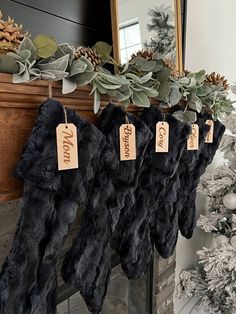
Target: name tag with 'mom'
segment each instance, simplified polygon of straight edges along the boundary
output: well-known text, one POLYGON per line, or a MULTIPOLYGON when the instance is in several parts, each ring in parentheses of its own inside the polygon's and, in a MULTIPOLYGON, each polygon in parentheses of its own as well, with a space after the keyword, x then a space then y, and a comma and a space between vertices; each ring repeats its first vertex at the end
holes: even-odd
POLYGON ((67 123, 69 124, 59 124, 56 129, 57 148, 58 164, 58 170, 65 170, 78 168, 78 157, 77 136, 77 129, 75 125, 71 123, 67 123))

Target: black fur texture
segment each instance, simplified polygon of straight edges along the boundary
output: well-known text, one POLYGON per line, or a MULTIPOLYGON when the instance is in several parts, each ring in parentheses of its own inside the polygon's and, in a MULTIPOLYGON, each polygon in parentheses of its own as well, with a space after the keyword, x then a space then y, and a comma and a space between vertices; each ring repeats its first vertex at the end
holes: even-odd
MULTIPOLYGON (((205 137, 209 129, 209 125, 206 125, 207 115, 198 115, 198 119, 195 123, 199 126, 199 150, 187 150, 187 140, 184 144, 184 149, 180 160, 179 165, 174 177, 169 182, 168 186, 161 193, 159 204, 159 214, 156 225, 156 232, 153 237, 156 248, 159 253, 163 258, 167 258, 173 254, 177 242, 178 230, 178 217, 180 211, 184 205, 184 200, 188 193, 189 184, 192 179, 191 173, 195 167, 201 151, 205 143, 205 137)), ((189 207, 194 208, 193 203, 189 207)), ((195 203, 195 198, 192 202, 195 203)))
POLYGON ((189 168, 190 172, 186 171, 184 172, 189 174, 185 175, 181 180, 182 191, 178 198, 178 203, 177 205, 179 213, 178 224, 182 235, 188 239, 192 237, 193 233, 196 223, 196 207, 195 203, 197 187, 201 176, 205 172, 207 167, 212 161, 218 148, 223 135, 225 131, 225 126, 218 120, 214 122, 214 128, 213 143, 205 143, 200 150, 198 156, 195 166, 191 169, 189 168), (181 206, 178 205, 181 204, 181 206))
POLYGON ((74 221, 79 204, 87 204, 79 232, 71 248, 66 254, 62 270, 62 275, 65 281, 73 284, 78 288, 90 311, 94 314, 100 313, 106 293, 111 271, 111 247, 120 254, 122 267, 128 278, 138 278, 146 271, 153 257, 154 245, 162 257, 167 258, 173 253, 177 240, 178 228, 186 238, 191 238, 195 224, 195 207, 196 189, 200 178, 213 158, 225 129, 219 121, 214 122, 214 142, 208 145, 204 141, 208 128, 205 124, 208 115, 198 115, 198 122, 200 130, 200 146, 198 151, 186 151, 186 142, 190 132, 190 125, 179 121, 169 114, 163 115, 157 107, 153 106, 142 111, 141 119, 125 111, 120 107, 110 104, 102 112, 99 125, 100 130, 75 114, 73 110, 67 109, 68 121, 77 125, 78 135, 79 169, 57 171, 56 128, 59 123, 64 123, 64 107, 54 100, 49 99, 41 106, 39 115, 16 171, 16 175, 24 181, 24 192, 20 219, 17 226, 11 251, 4 263, 0 275, 0 314, 56 314, 56 290, 57 286, 56 263, 70 224, 74 221), (132 161, 119 161, 119 127, 128 121, 136 126, 136 139, 137 159, 132 161), (170 125, 169 153, 155 153, 155 133, 156 123, 165 119, 170 125))
POLYGON ((128 278, 138 278, 146 271, 153 257, 153 251, 152 234, 156 229, 156 225, 159 214, 158 207, 159 198, 162 190, 165 189, 169 181, 175 174, 183 151, 185 142, 190 132, 190 127, 186 124, 179 121, 167 113, 165 117, 157 107, 151 106, 150 108, 144 109, 141 118, 148 126, 153 134, 153 138, 150 142, 145 156, 145 160, 141 169, 140 168, 139 184, 131 197, 126 198, 126 203, 123 209, 121 217, 114 234, 112 244, 114 249, 120 254, 122 267, 128 278), (168 153, 155 153, 155 141, 156 123, 165 119, 169 123, 170 129, 170 148, 168 153))
POLYGON ((76 124, 78 135, 79 169, 57 171, 56 128, 59 123, 64 123, 64 109, 57 101, 49 99, 41 106, 39 116, 35 124, 31 135, 27 143, 20 162, 16 170, 16 175, 24 181, 24 190, 21 213, 10 254, 5 261, 0 274, 0 314, 51 314, 56 313, 56 289, 57 285, 56 270, 56 263, 59 252, 62 247, 64 238, 67 234, 69 224, 74 221, 78 205, 86 203, 87 197, 92 188, 94 177, 100 162, 100 152, 104 145, 104 136, 97 128, 85 120, 76 115, 73 110, 67 109, 68 122, 76 124))
POLYGON ((143 162, 146 148, 152 136, 150 130, 140 119, 129 113, 125 113, 123 109, 110 104, 107 108, 103 110, 100 121, 100 128, 106 137, 106 145, 102 154, 102 164, 96 176, 95 181, 94 188, 88 201, 78 236, 74 241, 71 249, 66 255, 62 271, 62 275, 66 282, 73 283, 80 291, 90 311, 97 314, 101 311, 109 280, 111 269, 110 240, 121 214, 125 199, 131 195, 138 184, 137 180, 139 172, 143 162), (137 156, 136 160, 126 161, 120 161, 119 152, 119 127, 126 122, 126 115, 130 123, 133 123, 136 129, 136 144, 137 156))

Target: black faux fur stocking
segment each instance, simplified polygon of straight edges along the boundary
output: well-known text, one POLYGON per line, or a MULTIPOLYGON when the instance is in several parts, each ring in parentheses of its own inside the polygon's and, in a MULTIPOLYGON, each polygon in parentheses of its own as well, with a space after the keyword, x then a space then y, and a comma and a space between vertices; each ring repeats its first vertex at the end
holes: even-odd
POLYGON ((105 297, 111 269, 110 250, 110 241, 112 234, 119 219, 126 198, 132 197, 133 193, 132 191, 136 188, 138 175, 143 162, 145 150, 151 138, 151 133, 149 129, 140 119, 129 113, 125 113, 123 109, 110 104, 107 108, 103 110, 100 121, 100 128, 106 136, 106 145, 102 154, 102 164, 96 176, 95 181, 94 188, 87 204, 79 233, 65 259, 62 272, 65 281, 73 283, 80 291, 92 314, 101 312, 104 297, 105 297), (128 116, 129 122, 134 124, 136 129, 136 141, 137 159, 129 161, 120 161, 119 150, 119 129, 120 125, 126 122, 126 115, 128 116))
POLYGON ((159 215, 156 224, 156 231, 153 235, 153 239, 158 252, 163 258, 167 258, 173 254, 176 245, 178 232, 178 218, 179 210, 183 205, 184 194, 186 197, 188 193, 188 188, 191 181, 193 179, 191 173, 196 166, 197 161, 205 143, 205 137, 210 127, 205 123, 208 118, 208 115, 198 115, 198 120, 194 123, 197 123, 199 127, 199 149, 190 151, 187 150, 187 140, 186 142, 176 174, 169 182, 168 186, 162 191, 158 208, 159 215))
POLYGON ((179 219, 178 217, 180 232, 181 230, 182 235, 188 239, 192 237, 193 231, 195 227, 196 219, 196 208, 195 204, 196 194, 197 187, 201 176, 205 171, 207 167, 212 161, 219 146, 222 137, 225 131, 225 127, 218 119, 214 124, 214 128, 213 143, 206 143, 203 145, 198 158, 195 166, 187 175, 183 175, 181 179, 181 186, 184 193, 181 193, 178 199, 178 203, 177 205, 179 213, 179 219))
MULTIPOLYGON (((150 108, 144 109, 141 118, 149 127, 154 136, 149 145, 145 156, 145 160, 143 166, 140 170, 139 183, 137 188, 134 193, 133 197, 127 198, 121 215, 114 234, 112 243, 113 247, 121 256, 121 262, 123 269, 129 278, 135 278, 139 277, 146 271, 149 264, 152 259, 153 251, 153 245, 151 239, 151 233, 155 232, 157 221, 160 215, 158 203, 162 190, 169 186, 169 180, 174 177, 188 136, 191 128, 186 124, 181 122, 168 114, 165 118, 169 125, 170 130, 169 143, 169 153, 155 153, 155 137, 156 123, 164 120, 164 115, 160 111, 157 107, 151 106, 150 108)), ((173 183, 172 188, 176 187, 173 183)), ((171 192, 174 194, 175 190, 171 192)))
MULTIPOLYGON (((176 192, 175 199, 171 199, 170 194, 171 194, 170 189, 168 189, 162 193, 162 200, 161 202, 163 209, 160 211, 168 213, 165 218, 160 216, 157 225, 157 232, 155 236, 155 244, 158 251, 162 257, 167 258, 173 254, 176 244, 178 236, 178 226, 183 236, 187 238, 191 238, 196 224, 196 207, 195 203, 197 187, 201 176, 205 171, 207 167, 212 161, 224 132, 225 128, 219 121, 216 121, 214 125, 214 132, 213 143, 205 143, 205 137, 209 129, 209 128, 205 123, 210 117, 206 115, 198 115, 198 119, 196 123, 199 125, 199 149, 194 151, 184 150, 177 173, 179 183, 176 192), (163 233, 163 226, 165 226, 164 231, 163 233)), ((170 186, 173 184, 170 181, 170 186)))
POLYGON ((24 180, 24 190, 21 215, 14 238, 12 249, 3 266, 0 275, 0 314, 52 314, 56 312, 55 290, 57 286, 56 273, 56 263, 59 252, 63 244, 63 240, 68 231, 68 225, 74 220, 78 204, 85 203, 92 187, 94 178, 100 159, 100 152, 104 145, 104 136, 95 126, 77 116, 74 111, 67 109, 68 122, 76 124, 78 133, 79 169, 57 171, 56 128, 59 123, 64 123, 64 111, 62 106, 54 100, 50 99, 41 106, 39 116, 35 124, 16 171, 17 176, 24 180))

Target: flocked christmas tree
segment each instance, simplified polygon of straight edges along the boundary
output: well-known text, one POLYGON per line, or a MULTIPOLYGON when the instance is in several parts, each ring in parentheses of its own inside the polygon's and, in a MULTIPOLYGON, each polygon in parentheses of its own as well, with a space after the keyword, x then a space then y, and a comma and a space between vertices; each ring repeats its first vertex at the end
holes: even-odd
POLYGON ((175 60, 176 53, 175 48, 176 44, 175 39, 175 26, 174 19, 173 10, 170 6, 162 5, 149 10, 148 14, 151 19, 149 24, 147 24, 148 31, 152 32, 152 36, 150 40, 145 43, 145 47, 148 48, 162 56, 170 58, 171 60, 175 60))
POLYGON ((184 295, 190 297, 195 296, 199 298, 199 302, 197 303, 198 313, 210 314, 217 313, 231 314, 236 313, 236 113, 224 118, 224 123, 229 131, 224 137, 221 144, 221 149, 224 154, 226 162, 215 170, 214 174, 205 174, 203 177, 199 186, 199 191, 207 195, 209 203, 209 212, 205 215, 201 215, 197 222, 197 226, 204 231, 213 235, 215 242, 214 247, 201 249, 197 253, 199 259, 197 269, 184 271, 180 275, 181 281, 179 287, 179 292, 180 296, 184 295))

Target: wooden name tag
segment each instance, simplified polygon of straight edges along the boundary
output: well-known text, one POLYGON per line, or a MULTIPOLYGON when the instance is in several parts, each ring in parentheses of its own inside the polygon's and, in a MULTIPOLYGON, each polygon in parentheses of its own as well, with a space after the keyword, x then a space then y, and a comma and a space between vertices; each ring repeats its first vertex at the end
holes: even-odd
POLYGON ((161 121, 156 124, 156 146, 155 151, 158 152, 162 153, 170 151, 169 150, 169 125, 167 122, 161 121))
POLYGON ((136 158, 136 141, 135 126, 132 124, 122 124, 120 127, 119 131, 120 139, 120 160, 122 161, 131 160, 135 160, 136 158))
POLYGON ((214 126, 214 121, 212 120, 208 120, 207 119, 206 124, 210 126, 210 129, 206 136, 205 141, 205 143, 213 143, 214 126))
POLYGON ((196 124, 192 124, 192 129, 191 134, 188 139, 187 142, 187 150, 198 150, 199 146, 199 126, 196 124))
POLYGON ((56 129, 57 148, 58 164, 58 170, 65 170, 78 168, 78 158, 77 137, 77 129, 75 125, 71 123, 67 123, 69 124, 59 124, 56 129))

